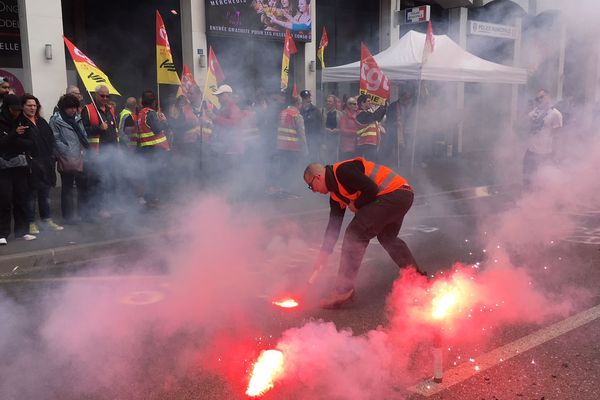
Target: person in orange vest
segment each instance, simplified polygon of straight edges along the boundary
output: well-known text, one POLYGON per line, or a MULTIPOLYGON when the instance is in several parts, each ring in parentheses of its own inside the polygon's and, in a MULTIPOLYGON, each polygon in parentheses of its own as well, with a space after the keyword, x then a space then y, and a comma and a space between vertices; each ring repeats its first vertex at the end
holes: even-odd
POLYGON ((357 150, 358 154, 369 160, 377 162, 378 157, 378 146, 380 141, 381 131, 380 123, 383 119, 387 111, 387 103, 381 106, 374 111, 371 111, 371 101, 368 95, 362 94, 357 99, 357 103, 359 110, 356 116, 356 120, 361 126, 357 132, 357 150))
POLYGON ((111 218, 109 201, 114 201, 114 196, 109 195, 115 192, 118 185, 118 164, 116 151, 119 143, 118 126, 114 108, 110 105, 109 90, 106 85, 98 85, 94 90, 92 102, 84 106, 81 112, 81 118, 86 132, 89 145, 86 176, 86 197, 90 199, 88 206, 88 210, 84 210, 83 219, 92 222, 99 216, 103 218, 111 218))
POLYGON ((270 188, 268 192, 271 194, 278 194, 283 192, 281 186, 289 186, 285 189, 291 189, 289 183, 295 181, 292 177, 297 175, 301 170, 301 163, 308 153, 308 150, 305 133, 304 121, 299 109, 302 101, 299 96, 293 96, 289 106, 281 111, 279 115, 279 121, 277 130, 276 147, 277 153, 276 158, 278 166, 278 175, 276 178, 279 184, 280 188, 270 188))
POLYGON ((325 266, 339 236, 345 212, 348 207, 355 215, 345 231, 338 274, 334 293, 321 302, 321 308, 336 308, 352 299, 355 293, 354 282, 367 247, 372 238, 376 237, 384 248, 400 268, 414 267, 419 274, 427 276, 419 267, 406 243, 398 237, 404 217, 412 206, 414 194, 406 179, 396 173, 388 167, 359 157, 327 166, 317 163, 308 164, 304 172, 304 180, 311 191, 330 195, 330 215, 321 249, 314 266, 314 274, 325 266))
POLYGON ((166 165, 167 153, 170 149, 166 134, 168 127, 164 114, 158 111, 158 103, 154 91, 147 90, 142 93, 141 102, 143 108, 139 111, 137 122, 138 130, 138 152, 144 161, 144 193, 143 197, 148 208, 155 208, 159 206, 159 199, 158 195, 163 175, 162 171, 166 165))

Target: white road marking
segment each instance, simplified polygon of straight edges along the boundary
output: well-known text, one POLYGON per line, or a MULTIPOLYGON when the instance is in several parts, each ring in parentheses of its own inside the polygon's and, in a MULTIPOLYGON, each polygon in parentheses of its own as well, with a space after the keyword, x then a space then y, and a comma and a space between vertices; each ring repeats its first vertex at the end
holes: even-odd
POLYGON ((60 277, 32 278, 10 279, 0 279, 0 284, 21 283, 32 283, 55 282, 83 282, 106 281, 134 280, 147 279, 163 279, 167 277, 164 275, 113 275, 111 276, 82 276, 60 277))
POLYGON ((541 329, 531 334, 489 352, 481 356, 477 357, 476 362, 477 372, 473 363, 467 362, 448 370, 444 371, 443 382, 438 384, 430 380, 425 380, 410 388, 409 390, 427 397, 434 395, 468 379, 476 374, 491 368, 500 363, 556 338, 593 321, 600 317, 600 305, 595 306, 549 326, 541 329))

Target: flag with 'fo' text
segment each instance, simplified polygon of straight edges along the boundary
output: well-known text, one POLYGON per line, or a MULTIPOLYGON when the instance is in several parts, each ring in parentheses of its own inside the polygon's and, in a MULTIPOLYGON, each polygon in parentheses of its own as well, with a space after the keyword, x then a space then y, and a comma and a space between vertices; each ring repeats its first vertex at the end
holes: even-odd
POLYGON ((165 26, 160 14, 157 9, 156 14, 156 41, 157 73, 157 83, 162 84, 167 84, 180 85, 180 81, 175 67, 165 26))
POLYGON ((105 85, 109 90, 110 94, 120 95, 120 94, 111 83, 107 75, 99 69, 93 61, 82 52, 71 42, 65 37, 63 37, 65 45, 67 47, 72 58, 78 73, 87 91, 93 92, 98 85, 105 85))

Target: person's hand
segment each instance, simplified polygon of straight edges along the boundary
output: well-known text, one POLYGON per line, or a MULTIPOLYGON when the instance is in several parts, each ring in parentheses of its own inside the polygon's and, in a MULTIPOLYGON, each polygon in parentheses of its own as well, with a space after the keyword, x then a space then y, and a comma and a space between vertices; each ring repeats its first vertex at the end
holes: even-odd
POLYGON ((16 129, 16 133, 19 135, 21 135, 25 133, 25 132, 29 127, 30 126, 23 125, 19 125, 16 129))
POLYGON ((106 131, 108 129, 108 125, 105 121, 100 124, 100 129, 104 131, 106 131))
POLYGON ((352 201, 348 204, 348 208, 353 212, 356 213, 357 211, 357 209, 353 201, 352 201))
POLYGON ((164 113, 163 113, 159 111, 158 113, 157 111, 157 114, 159 121, 163 122, 167 120, 167 119, 164 113))
POLYGON ((313 271, 308 281, 309 285, 313 283, 320 272, 326 265, 329 257, 329 254, 323 251, 321 251, 317 257, 313 265, 313 271))

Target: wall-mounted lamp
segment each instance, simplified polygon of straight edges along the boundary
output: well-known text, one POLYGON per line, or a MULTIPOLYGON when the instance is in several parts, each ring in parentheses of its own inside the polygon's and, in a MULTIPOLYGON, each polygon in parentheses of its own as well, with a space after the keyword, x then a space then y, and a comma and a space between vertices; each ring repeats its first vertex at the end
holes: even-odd
POLYGON ((316 62, 315 60, 311 60, 309 64, 309 71, 311 72, 315 72, 316 70, 316 62))
POLYGON ((52 49, 52 45, 50 44, 45 44, 45 52, 44 52, 46 60, 52 60, 53 56, 52 49))
POLYGON ((206 57, 203 49, 197 49, 197 53, 199 57, 199 66, 203 68, 206 67, 206 57))

